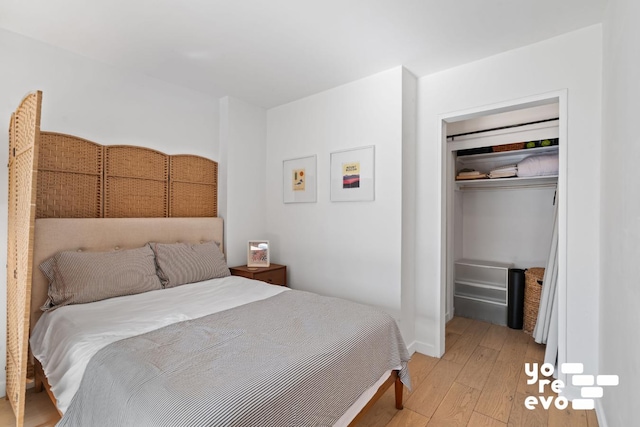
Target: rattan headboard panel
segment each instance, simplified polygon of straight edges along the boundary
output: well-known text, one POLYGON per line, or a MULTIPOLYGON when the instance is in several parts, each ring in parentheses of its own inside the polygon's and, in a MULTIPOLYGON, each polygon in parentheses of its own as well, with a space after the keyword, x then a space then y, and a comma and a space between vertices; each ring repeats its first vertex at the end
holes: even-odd
POLYGON ((217 217, 217 172, 218 166, 216 162, 199 156, 189 155, 172 155, 170 159, 170 192, 169 217, 217 217))
POLYGON ((158 151, 142 147, 128 146, 105 146, 105 197, 104 218, 141 217, 168 217, 168 194, 169 156, 158 151))
POLYGON ((104 146, 75 136, 52 132, 42 132, 39 152, 38 171, 37 218, 164 217, 217 217, 217 162, 196 155, 168 155, 145 147, 127 146, 104 146))
POLYGON ((103 146, 87 140, 70 135, 51 132, 41 132, 38 167, 38 183, 36 208, 36 218, 102 218, 103 188, 103 146))
POLYGON ((47 301, 48 281, 38 267, 42 262, 58 252, 71 250, 96 251, 105 251, 140 247, 151 241, 165 243, 183 242, 196 243, 213 240, 219 243, 222 250, 223 234, 223 220, 219 218, 109 218, 97 219, 89 218, 83 219, 65 218, 57 219, 50 218, 46 219, 37 219, 35 225, 35 238, 33 256, 33 277, 31 297, 31 330, 42 314, 40 307, 47 301))

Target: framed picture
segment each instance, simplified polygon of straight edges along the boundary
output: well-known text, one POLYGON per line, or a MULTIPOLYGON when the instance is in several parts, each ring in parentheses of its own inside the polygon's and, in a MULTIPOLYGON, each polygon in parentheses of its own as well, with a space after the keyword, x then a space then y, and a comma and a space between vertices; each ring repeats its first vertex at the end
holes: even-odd
POLYGON ((252 240, 248 242, 247 257, 247 267, 269 267, 270 263, 269 250, 269 240, 252 240))
POLYGON ((331 201, 373 201, 375 196, 375 186, 375 146, 367 146, 342 151, 332 152, 330 165, 331 171, 331 201))
POLYGON ((283 203, 309 203, 317 201, 316 192, 317 183, 316 166, 316 155, 311 156, 286 160, 283 161, 283 203))

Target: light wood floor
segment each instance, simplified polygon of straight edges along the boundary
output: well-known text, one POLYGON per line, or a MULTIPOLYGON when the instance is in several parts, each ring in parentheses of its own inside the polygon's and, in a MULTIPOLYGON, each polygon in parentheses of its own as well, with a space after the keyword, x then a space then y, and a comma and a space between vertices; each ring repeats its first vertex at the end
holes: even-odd
POLYGON ((460 426, 479 427, 520 426, 543 427, 598 427, 595 411, 574 411, 570 406, 561 412, 555 408, 545 410, 541 408, 531 411, 524 407, 524 400, 527 395, 538 395, 537 385, 527 385, 524 370, 524 362, 538 362, 540 366, 544 358, 544 346, 535 343, 531 337, 518 330, 455 316, 446 326, 446 350, 442 360, 415 353, 409 363, 413 392, 405 390, 403 410, 397 411, 394 406, 393 390, 389 390, 372 408, 361 422, 358 427, 434 427, 438 426, 455 427, 460 426))
MULTIPOLYGON (((527 395, 538 395, 537 385, 527 385, 524 370, 524 362, 543 362, 544 347, 535 343, 530 337, 521 331, 464 318, 456 317, 446 326, 446 352, 441 360, 415 353, 409 363, 413 388, 412 392, 405 391, 403 410, 397 411, 394 406, 393 387, 375 404, 360 423, 358 427, 451 427, 462 426, 479 427, 520 426, 543 427, 598 427, 595 411, 575 411, 570 408, 561 411, 552 406, 548 411, 541 408, 531 411, 526 409, 523 402, 527 395)), ((27 395, 25 426, 52 427, 58 420, 57 413, 45 393, 29 393, 27 395)), ((0 426, 11 426, 16 424, 8 401, 2 400, 0 404, 0 426)))

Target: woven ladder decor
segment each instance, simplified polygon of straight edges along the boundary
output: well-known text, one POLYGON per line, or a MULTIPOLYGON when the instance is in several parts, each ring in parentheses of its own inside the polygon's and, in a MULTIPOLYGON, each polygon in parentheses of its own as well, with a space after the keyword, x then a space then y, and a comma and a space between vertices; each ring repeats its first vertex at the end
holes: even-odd
POLYGON ((7 288, 7 335, 6 392, 16 417, 16 426, 22 426, 24 422, 25 394, 26 390, 30 307, 36 194, 38 148, 40 133, 40 118, 42 93, 38 91, 27 95, 12 116, 9 133, 9 172, 7 288))

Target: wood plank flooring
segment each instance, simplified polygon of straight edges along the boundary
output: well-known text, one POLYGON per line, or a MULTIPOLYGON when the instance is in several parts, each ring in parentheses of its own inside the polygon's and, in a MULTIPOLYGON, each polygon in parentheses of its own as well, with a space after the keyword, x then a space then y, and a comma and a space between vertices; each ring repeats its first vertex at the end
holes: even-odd
POLYGON ((598 426, 595 411, 575 411, 569 407, 562 411, 555 409, 545 410, 539 407, 532 411, 525 408, 524 401, 527 395, 538 395, 537 385, 527 385, 524 362, 543 364, 544 356, 544 346, 535 343, 531 337, 518 330, 455 316, 446 326, 446 351, 441 359, 433 358, 417 353, 413 355, 409 364, 413 388, 412 392, 405 391, 405 409, 398 411, 394 409, 392 389, 388 391, 361 421, 358 427, 434 427, 438 426, 457 427, 518 427, 522 426, 541 427, 594 427, 598 426))
MULTIPOLYGON (((544 427, 568 426, 583 427, 598 427, 595 411, 575 411, 570 407, 562 411, 555 409, 545 410, 541 408, 532 411, 524 408, 524 400, 527 395, 537 394, 536 385, 527 385, 524 370, 524 362, 543 362, 544 347, 535 343, 532 338, 521 331, 464 318, 456 317, 446 326, 446 352, 442 359, 432 358, 415 352, 409 364, 413 388, 413 392, 404 391, 404 410, 395 410, 393 387, 388 390, 359 423, 359 427, 455 427, 459 426, 476 427, 517 427, 521 426, 544 427)), ((59 416, 45 393, 28 393, 25 420, 25 427, 47 427, 55 425, 59 416)), ((16 425, 8 400, 3 399, 0 403, 0 427, 16 425)))

